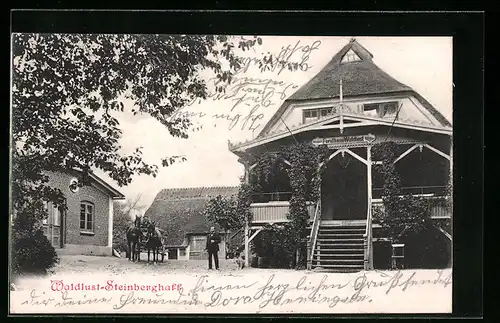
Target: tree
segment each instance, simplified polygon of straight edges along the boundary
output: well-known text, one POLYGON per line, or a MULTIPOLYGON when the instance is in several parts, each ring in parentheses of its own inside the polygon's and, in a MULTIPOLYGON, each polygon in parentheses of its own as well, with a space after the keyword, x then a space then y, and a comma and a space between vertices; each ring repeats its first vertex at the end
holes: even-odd
POLYGON ((204 214, 207 218, 210 223, 216 224, 220 226, 224 231, 226 237, 225 242, 227 246, 228 231, 236 229, 238 230, 242 228, 244 221, 243 215, 236 211, 238 208, 236 200, 219 195, 209 200, 204 210, 204 214))
MULTIPOLYGON (((34 228, 37 222, 48 217, 40 201, 52 202, 56 207, 66 208, 62 192, 47 185, 48 179, 46 171, 63 172, 80 168, 78 186, 89 185, 92 169, 99 169, 107 174, 121 186, 129 184, 134 175, 143 174, 156 176, 159 166, 146 163, 142 158, 141 146, 130 154, 122 151, 119 142, 122 132, 116 114, 125 111, 124 99, 134 103, 129 112, 149 115, 165 126, 173 137, 188 138, 188 130, 193 128, 189 120, 182 116, 171 117, 175 111, 194 99, 207 97, 207 85, 199 73, 204 70, 214 73, 221 82, 216 90, 223 91, 224 84, 231 81, 232 74, 240 67, 241 58, 235 54, 236 45, 243 50, 261 42, 260 38, 238 39, 234 37, 205 35, 192 36, 144 35, 18 34, 12 37, 12 139, 11 143, 12 177, 11 183, 13 212, 27 228, 34 228)), ((178 156, 169 156, 160 161, 164 167, 183 158, 178 156)), ((24 229, 14 226, 13 230, 24 229)))

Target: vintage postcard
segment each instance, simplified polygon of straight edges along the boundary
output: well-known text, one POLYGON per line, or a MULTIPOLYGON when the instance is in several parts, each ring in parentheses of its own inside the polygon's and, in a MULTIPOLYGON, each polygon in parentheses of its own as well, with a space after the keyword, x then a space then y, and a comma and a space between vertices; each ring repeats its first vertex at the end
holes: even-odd
POLYGON ((10 314, 112 314, 135 313, 178 314, 267 314, 451 313, 452 309, 452 45, 452 37, 356 37, 124 34, 12 34, 11 79, 11 153, 10 314))

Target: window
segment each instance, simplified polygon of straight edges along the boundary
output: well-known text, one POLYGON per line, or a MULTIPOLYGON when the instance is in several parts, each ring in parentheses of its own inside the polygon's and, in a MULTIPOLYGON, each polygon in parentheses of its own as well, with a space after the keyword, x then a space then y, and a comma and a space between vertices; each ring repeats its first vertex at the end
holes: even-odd
POLYGON ((388 102, 390 103, 385 103, 382 105, 383 109, 383 111, 381 111, 381 116, 387 116, 396 114, 398 107, 398 103, 396 102, 388 102))
POLYGON ((363 114, 368 116, 375 117, 379 116, 378 113, 379 109, 379 105, 378 103, 376 104, 365 104, 363 107, 363 114))
POLYGON ((92 232, 94 231, 94 222, 95 220, 94 215, 95 209, 93 204, 89 202, 81 202, 80 207, 80 229, 81 231, 92 232))
POLYGON ((394 101, 394 102, 375 103, 371 104, 364 104, 363 107, 363 114, 368 116, 377 117, 392 116, 396 114, 398 109, 398 102, 394 101))
POLYGON ((331 107, 327 108, 311 109, 308 109, 303 111, 303 123, 307 123, 315 121, 320 119, 321 118, 329 116, 334 112, 334 109, 331 107))
POLYGON ((318 110, 316 109, 312 109, 314 110, 304 110, 303 117, 304 115, 304 123, 310 122, 318 119, 318 110))
POLYGON ((351 49, 346 53, 342 59, 342 63, 357 61, 359 61, 361 60, 357 54, 351 49))
POLYGON ((333 111, 333 108, 322 108, 321 110, 320 108, 320 113, 321 117, 325 117, 331 115, 333 111))

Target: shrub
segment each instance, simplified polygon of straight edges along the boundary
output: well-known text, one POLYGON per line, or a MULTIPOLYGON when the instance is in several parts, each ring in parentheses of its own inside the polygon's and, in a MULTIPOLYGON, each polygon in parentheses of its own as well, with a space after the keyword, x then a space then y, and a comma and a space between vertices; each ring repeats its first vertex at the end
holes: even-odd
POLYGON ((294 260, 295 245, 293 239, 289 235, 286 226, 284 227, 273 226, 272 231, 272 235, 271 242, 273 249, 273 260, 272 265, 278 268, 292 268, 294 260))
POLYGON ((272 238, 271 231, 268 225, 266 225, 264 229, 253 239, 253 243, 252 248, 255 254, 259 257, 271 257, 273 254, 273 248, 272 244, 271 239, 272 238))
POLYGON ((44 234, 41 228, 35 228, 31 230, 23 230, 14 225, 13 229, 12 262, 12 270, 14 275, 37 274, 47 274, 47 270, 55 266, 59 261, 56 251, 44 234))

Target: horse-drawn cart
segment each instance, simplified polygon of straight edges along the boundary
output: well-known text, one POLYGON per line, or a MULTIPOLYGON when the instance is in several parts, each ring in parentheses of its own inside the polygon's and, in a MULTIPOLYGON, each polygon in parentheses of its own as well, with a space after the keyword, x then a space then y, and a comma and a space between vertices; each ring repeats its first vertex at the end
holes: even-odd
MULTIPOLYGON (((142 224, 141 229, 142 234, 140 236, 138 245, 139 251, 140 252, 147 252, 148 250, 147 241, 148 243, 148 228, 149 224, 145 223, 142 224)), ((165 231, 159 228, 154 228, 157 230, 161 233, 160 240, 161 238, 161 246, 159 250, 159 255, 161 255, 161 262, 163 262, 165 258, 166 253, 165 246, 165 231)))
POLYGON ((160 261, 159 257, 161 254, 161 262, 163 262, 165 258, 165 231, 156 227, 155 223, 147 218, 136 217, 134 224, 127 232, 128 247, 128 257, 129 259, 133 258, 132 261, 136 260, 140 261, 140 255, 143 251, 148 253, 148 263, 150 260, 151 251, 153 254, 153 261, 160 261), (130 257, 131 253, 136 256, 130 257))

